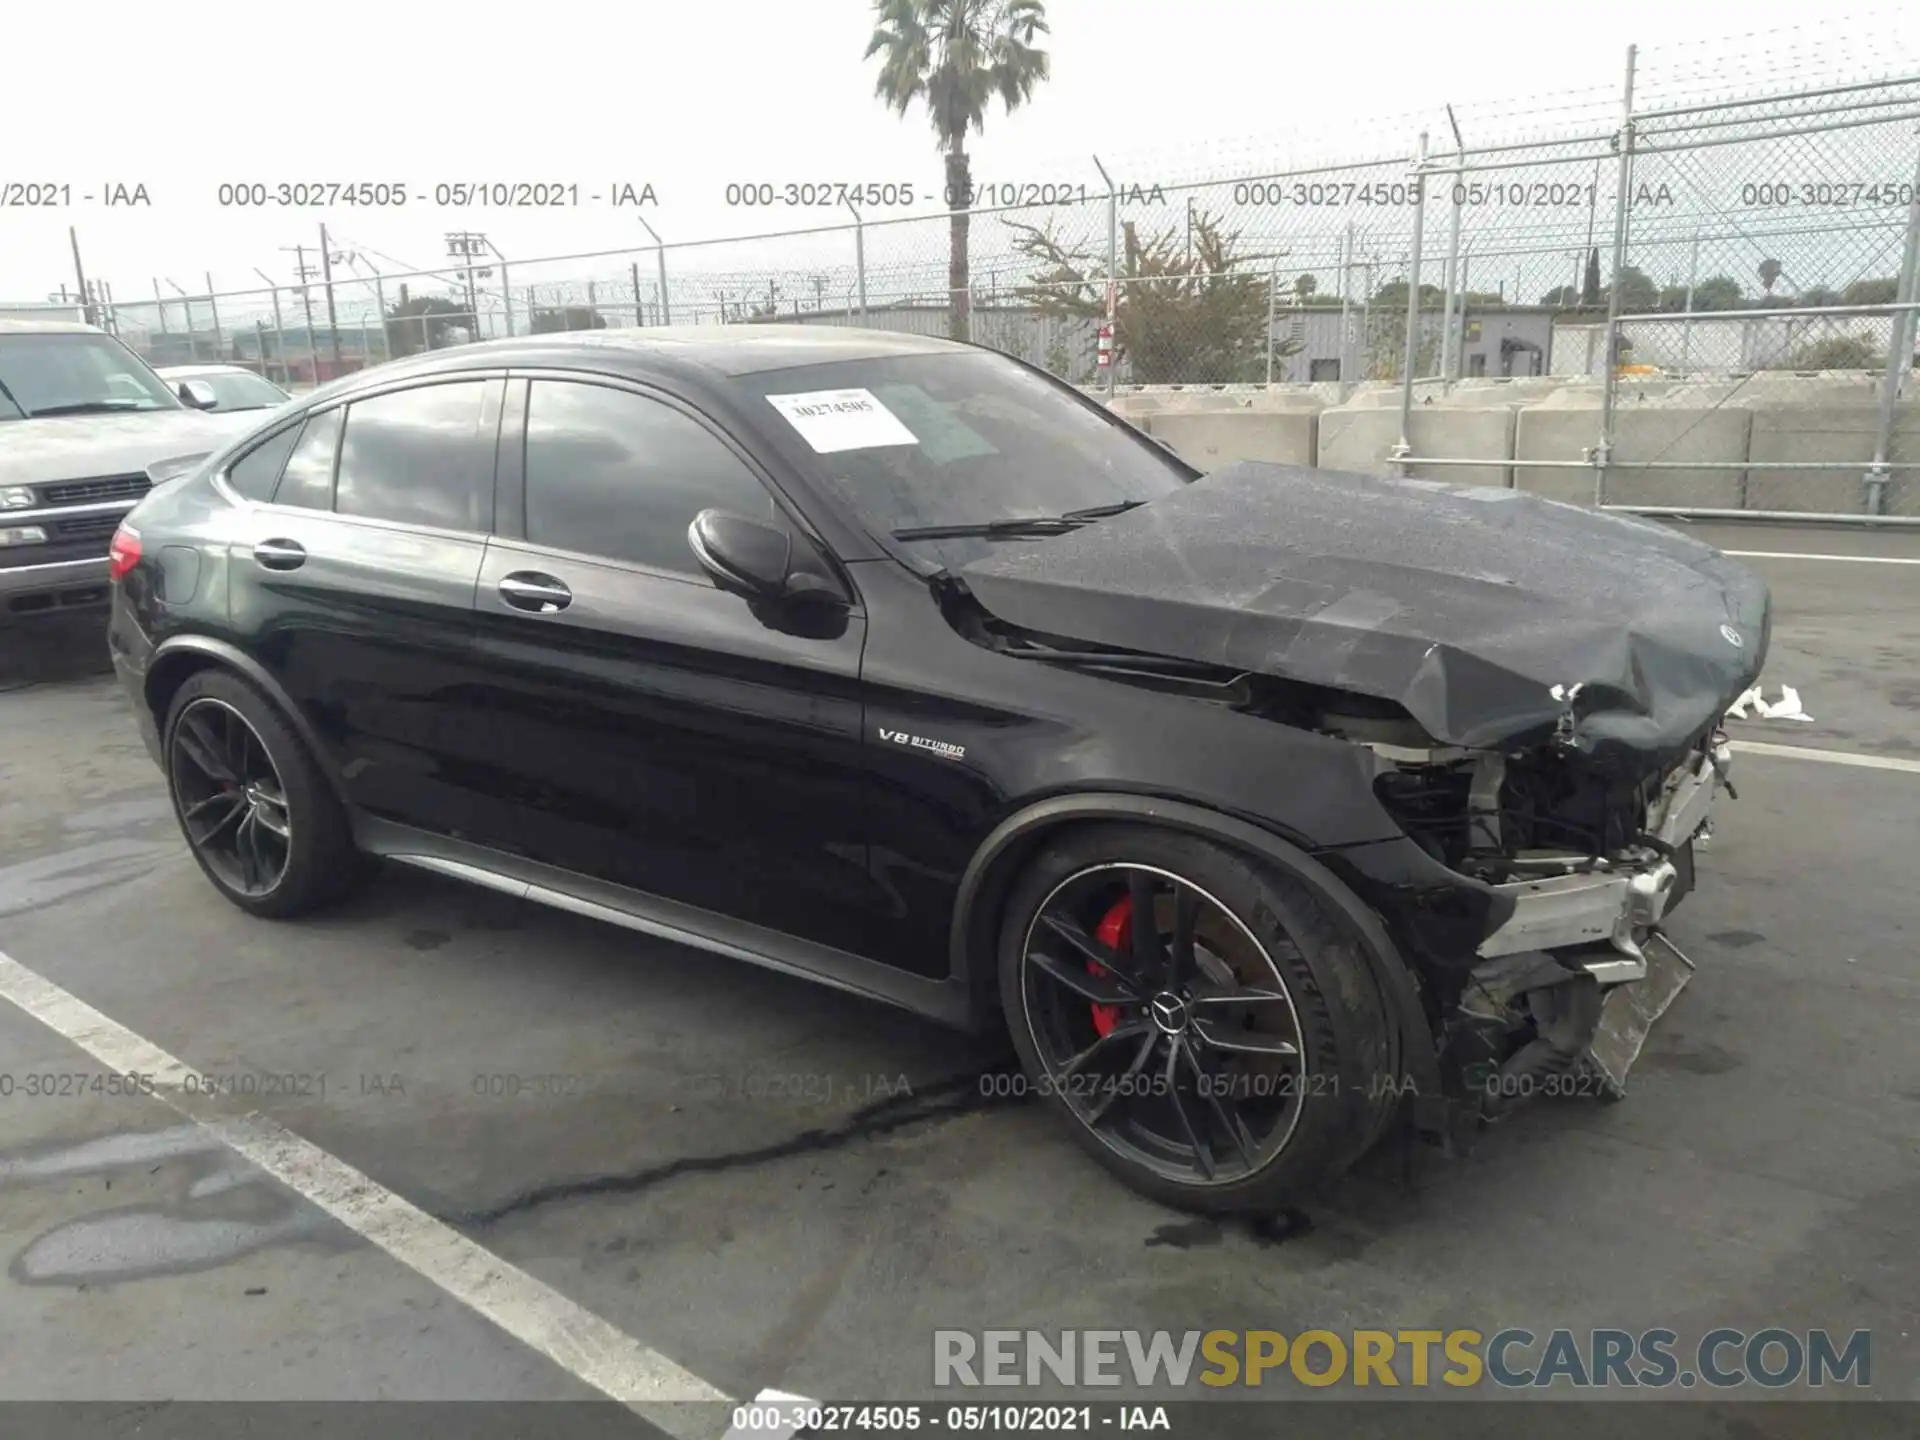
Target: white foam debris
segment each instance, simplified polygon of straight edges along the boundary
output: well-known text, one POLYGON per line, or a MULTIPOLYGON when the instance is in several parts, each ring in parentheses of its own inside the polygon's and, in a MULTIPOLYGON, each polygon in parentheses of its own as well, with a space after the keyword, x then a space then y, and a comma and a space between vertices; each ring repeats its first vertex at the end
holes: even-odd
POLYGON ((1754 686, 1737 698, 1725 713, 1727 718, 1747 719, 1750 705, 1755 718, 1788 720, 1810 723, 1815 719, 1805 711, 1799 693, 1794 686, 1781 685, 1781 699, 1770 703, 1764 698, 1763 687, 1754 686))

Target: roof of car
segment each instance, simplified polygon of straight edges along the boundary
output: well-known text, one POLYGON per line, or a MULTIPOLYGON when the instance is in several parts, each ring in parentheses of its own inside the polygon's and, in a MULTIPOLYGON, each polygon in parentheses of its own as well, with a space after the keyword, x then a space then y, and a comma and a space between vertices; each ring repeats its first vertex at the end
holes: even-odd
POLYGON ((464 344, 397 362, 420 371, 481 365, 600 362, 614 369, 656 370, 698 367, 712 374, 728 376, 838 362, 908 355, 969 352, 977 348, 930 336, 820 324, 735 324, 632 328, 548 333, 464 344))
POLYGON ((549 344, 601 347, 695 363, 722 374, 733 375, 842 361, 967 350, 972 348, 937 337, 835 325, 802 323, 703 325, 613 329, 555 333, 486 343, 503 347, 549 344))
POLYGON ((74 321, 7 318, 0 318, 0 334, 71 333, 102 334, 106 333, 98 327, 74 321))
POLYGON ((790 324, 740 324, 635 328, 549 333, 459 344, 349 372, 302 397, 309 406, 328 404, 363 389, 393 381, 504 367, 580 369, 644 380, 678 382, 681 389, 709 391, 725 388, 716 383, 735 376, 847 361, 923 355, 992 353, 979 347, 922 335, 830 325, 790 324))

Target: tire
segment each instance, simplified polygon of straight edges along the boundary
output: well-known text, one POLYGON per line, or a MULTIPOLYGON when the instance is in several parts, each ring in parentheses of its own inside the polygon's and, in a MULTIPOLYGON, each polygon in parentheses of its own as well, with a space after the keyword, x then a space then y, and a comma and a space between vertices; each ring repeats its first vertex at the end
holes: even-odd
MULTIPOLYGON (((1200 837, 1140 825, 1075 826, 1041 849, 1010 892, 998 943, 1000 999, 1028 1087, 1059 1113, 1079 1144, 1130 1188, 1169 1207, 1204 1213, 1275 1213, 1333 1182, 1380 1139, 1398 1108, 1398 1037, 1367 959, 1351 929, 1297 880, 1200 837), (1205 914, 1224 911, 1187 950, 1233 969, 1226 987, 1204 975, 1189 990, 1209 1009, 1189 1008, 1184 1042, 1169 1037, 1154 1007, 1086 1005, 1091 1030, 1060 1038, 1061 1027, 1077 1027, 1079 973, 1063 978, 1055 944, 1062 911, 1083 926, 1118 889, 1145 896, 1155 915, 1180 902, 1205 914), (1151 1094, 1131 1089, 1106 1056, 1148 1043, 1119 1033, 1136 1025, 1157 1027, 1168 1058, 1151 1094), (1178 1087, 1184 1075, 1188 1086, 1177 1128, 1214 1162, 1180 1169, 1145 1121, 1126 1118, 1134 1107, 1173 1115, 1164 1089, 1178 1087), (1105 1049, 1084 1070, 1069 1073, 1059 1062, 1092 1034, 1105 1049), (1250 1041, 1264 1047, 1292 1043, 1296 1059, 1224 1053, 1250 1041), (1260 1006, 1236 1007, 1231 996, 1270 991, 1276 982, 1286 999, 1262 993, 1260 1006), (1241 1015, 1241 1029, 1191 1016, 1241 1015), (1263 1140, 1255 1111, 1274 1112, 1263 1140), (1075 911, 1084 890, 1092 909, 1075 911), (1097 1125, 1089 1117, 1108 1104, 1097 1125)), ((1130 1083, 1137 1087, 1164 1065, 1157 1051, 1130 1083)), ((1162 961, 1180 952, 1176 929, 1163 937, 1162 961)), ((1088 961, 1088 972, 1117 981, 1121 973, 1088 961)), ((1069 940, 1076 962, 1093 953, 1069 940)), ((1202 922, 1188 919, 1190 938, 1202 922)))
MULTIPOLYGON (((251 914, 270 919, 295 918, 339 900, 364 880, 370 867, 354 846, 348 816, 311 753, 273 703, 236 673, 210 668, 191 675, 172 698, 163 730, 163 761, 176 820, 202 873, 227 900, 251 914), (236 787, 209 780, 206 768, 194 756, 208 756, 207 735, 230 737, 235 741, 217 754, 231 772, 237 753, 254 769, 264 759, 280 793, 272 806, 255 805, 254 850, 280 862, 256 867, 251 886, 244 858, 228 863, 221 851, 225 838, 250 826, 243 797, 239 817, 206 844, 196 840, 196 832, 211 828, 206 817, 223 820, 236 787), (264 815, 274 814, 287 831, 284 844, 266 845, 264 815)), ((252 785, 237 787, 243 796, 252 794, 252 785)))

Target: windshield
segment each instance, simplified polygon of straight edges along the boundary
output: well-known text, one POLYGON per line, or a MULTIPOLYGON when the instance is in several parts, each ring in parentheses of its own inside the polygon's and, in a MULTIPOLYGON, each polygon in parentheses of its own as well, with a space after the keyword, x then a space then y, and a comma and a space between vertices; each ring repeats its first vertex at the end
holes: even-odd
MULTIPOLYGON (((765 410, 764 428, 880 537, 905 529, 977 525, 1020 517, 1045 517, 1151 499, 1178 489, 1193 476, 1178 460, 1032 371, 990 352, 891 357, 764 372, 735 378, 765 410)), ((957 568, 1004 544, 1045 541, 1029 531, 997 536, 926 537, 902 541, 908 553, 932 567, 957 568)))
POLYGON ((130 351, 109 336, 83 333, 0 334, 0 420, 13 420, 51 414, 178 409, 183 407, 166 385, 130 351))
POLYGON ((181 377, 173 382, 177 386, 190 378, 211 387, 216 399, 215 410, 227 411, 276 407, 286 402, 289 396, 275 385, 258 375, 242 371, 199 374, 181 377))

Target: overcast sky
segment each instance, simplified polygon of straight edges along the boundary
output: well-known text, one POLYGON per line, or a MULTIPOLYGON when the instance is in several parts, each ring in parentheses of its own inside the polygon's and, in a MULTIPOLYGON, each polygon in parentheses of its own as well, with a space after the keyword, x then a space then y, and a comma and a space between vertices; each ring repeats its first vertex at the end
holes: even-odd
MULTIPOLYGON (((76 227, 89 276, 111 281, 117 301, 151 297, 155 276, 194 292, 292 279, 292 246, 317 244, 319 223, 384 271, 444 264, 448 229, 482 230, 511 259, 647 244, 634 213, 587 200, 621 182, 655 189, 646 217, 669 242, 835 222, 844 211, 728 207, 729 182, 913 182, 926 209, 942 178, 931 130, 920 113, 897 119, 873 98, 874 62, 862 60, 872 9, 860 0, 741 0, 725 5, 546 0, 536 6, 347 0, 282 9, 212 0, 183 5, 17 0, 9 8, 0 110, 0 181, 70 184, 71 209, 0 209, 0 301, 40 300, 74 279, 67 226, 76 227), (221 209, 217 187, 235 181, 404 182, 414 194, 404 210, 221 209), (436 182, 575 182, 579 207, 536 210, 435 210, 436 182), (109 208, 80 198, 113 183, 146 186, 150 208, 109 208)), ((1920 3, 1841 0, 1833 13, 1802 3, 1607 0, 1603 2, 1284 4, 1276 0, 1049 0, 1053 78, 1013 117, 995 112, 975 146, 975 182, 1096 182, 1094 152, 1127 184, 1271 167, 1294 157, 1405 153, 1419 125, 1450 101, 1474 138, 1587 121, 1605 126, 1616 113, 1626 45, 1643 47, 1642 93, 1691 95, 1920 68, 1920 3)))

